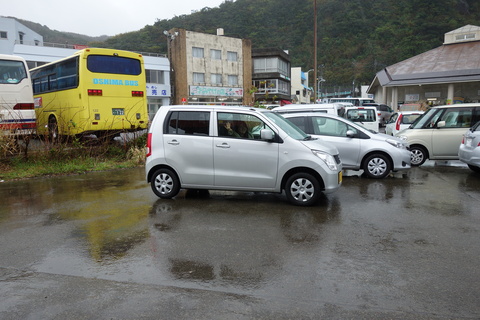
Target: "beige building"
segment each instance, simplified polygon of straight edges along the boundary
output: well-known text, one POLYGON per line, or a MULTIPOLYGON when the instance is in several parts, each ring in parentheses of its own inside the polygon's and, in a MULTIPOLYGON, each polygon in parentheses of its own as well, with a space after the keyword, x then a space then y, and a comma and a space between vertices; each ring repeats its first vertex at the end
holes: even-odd
POLYGON ((375 101, 390 105, 395 109, 402 104, 440 105, 464 102, 480 102, 480 26, 467 25, 461 28, 449 32, 444 35, 444 45, 387 67, 378 73, 368 89, 367 93, 374 95, 375 101))
POLYGON ((172 104, 215 104, 238 105, 250 105, 253 100, 250 91, 252 87, 252 69, 251 46, 250 40, 227 37, 223 35, 223 29, 217 29, 217 35, 207 34, 189 31, 182 29, 173 29, 164 33, 168 36, 169 50, 172 72, 172 104))

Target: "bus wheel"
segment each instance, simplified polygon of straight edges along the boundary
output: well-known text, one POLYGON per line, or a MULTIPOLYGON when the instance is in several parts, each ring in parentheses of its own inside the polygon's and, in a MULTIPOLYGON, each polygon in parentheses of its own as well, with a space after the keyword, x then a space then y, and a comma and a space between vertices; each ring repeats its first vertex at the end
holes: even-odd
POLYGON ((57 120, 54 116, 50 116, 48 122, 48 131, 49 141, 54 142, 58 141, 58 125, 57 120))

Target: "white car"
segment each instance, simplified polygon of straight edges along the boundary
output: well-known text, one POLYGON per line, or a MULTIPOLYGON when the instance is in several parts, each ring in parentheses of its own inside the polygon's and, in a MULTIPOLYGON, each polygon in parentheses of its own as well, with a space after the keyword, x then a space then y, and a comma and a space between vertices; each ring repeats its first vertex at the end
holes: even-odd
POLYGON ((363 169, 366 176, 377 179, 384 178, 392 171, 406 170, 410 168, 410 153, 405 142, 397 138, 376 132, 371 131, 359 125, 341 117, 324 113, 290 113, 283 116, 292 122, 305 132, 319 138, 336 146, 339 151, 340 158, 344 169, 358 170, 363 169))
POLYGON ((218 190, 285 193, 286 197, 292 204, 304 206, 313 205, 319 198, 320 194, 334 192, 342 185, 342 165, 336 147, 326 142, 310 137, 277 113, 269 110, 246 107, 229 106, 180 105, 178 106, 163 106, 156 114, 151 124, 147 138, 146 179, 151 185, 153 192, 160 198, 174 198, 181 189, 218 190))
POLYGON ((385 134, 393 136, 400 131, 406 129, 417 119, 425 112, 423 111, 400 111, 392 114, 386 125, 385 130, 385 134))
POLYGON ((473 126, 465 133, 462 141, 458 150, 459 160, 467 164, 470 169, 475 172, 480 173, 480 121, 473 126))
POLYGON ((379 120, 377 115, 377 111, 376 107, 365 107, 346 107, 345 109, 344 118, 356 123, 360 124, 366 128, 378 132, 379 130, 379 120))
POLYGON ((343 116, 345 108, 344 104, 340 103, 328 103, 324 104, 290 104, 276 108, 273 111, 282 114, 301 112, 320 112, 333 114, 343 116))

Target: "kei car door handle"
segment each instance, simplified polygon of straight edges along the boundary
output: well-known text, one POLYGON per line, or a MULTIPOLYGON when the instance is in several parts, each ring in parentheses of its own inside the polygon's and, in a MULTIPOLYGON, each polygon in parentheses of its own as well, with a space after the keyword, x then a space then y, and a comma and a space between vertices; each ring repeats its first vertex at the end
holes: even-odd
POLYGON ((167 143, 173 145, 179 145, 179 142, 176 140, 170 140, 172 141, 168 141, 167 143))
POLYGON ((226 143, 221 143, 223 144, 217 144, 216 147, 223 148, 230 148, 230 145, 226 143))

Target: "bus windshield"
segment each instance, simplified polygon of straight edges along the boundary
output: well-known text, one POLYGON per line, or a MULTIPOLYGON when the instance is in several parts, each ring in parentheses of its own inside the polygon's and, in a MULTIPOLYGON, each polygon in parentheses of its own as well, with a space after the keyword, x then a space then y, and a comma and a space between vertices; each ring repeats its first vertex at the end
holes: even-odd
POLYGON ((87 67, 89 71, 97 73, 123 74, 128 75, 140 75, 142 71, 141 66, 140 60, 136 59, 121 57, 117 56, 95 55, 89 55, 87 59, 87 67))
POLYGON ((20 83, 23 79, 27 78, 27 73, 24 65, 22 61, 4 60, 0 60, 0 83, 5 84, 16 84, 20 83))
POLYGON ((35 133, 36 123, 32 85, 26 62, 22 57, 10 55, 0 55, 0 135, 29 135, 35 133))

